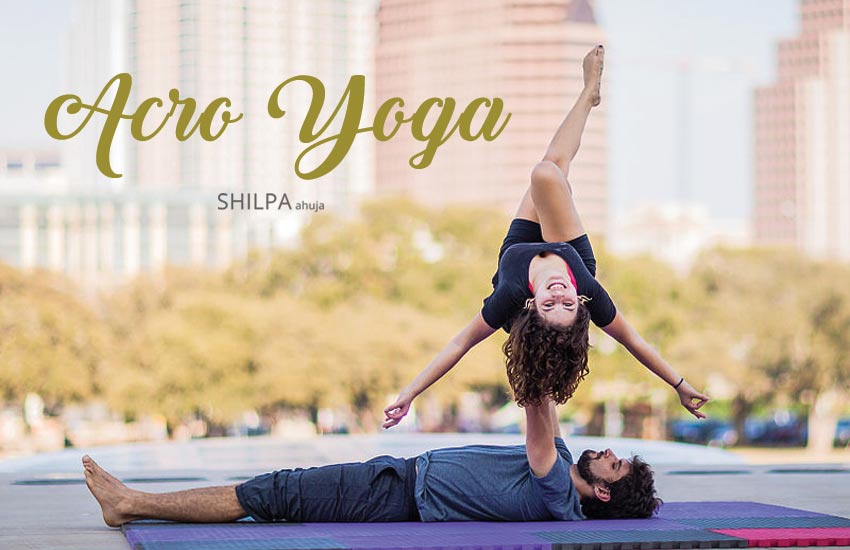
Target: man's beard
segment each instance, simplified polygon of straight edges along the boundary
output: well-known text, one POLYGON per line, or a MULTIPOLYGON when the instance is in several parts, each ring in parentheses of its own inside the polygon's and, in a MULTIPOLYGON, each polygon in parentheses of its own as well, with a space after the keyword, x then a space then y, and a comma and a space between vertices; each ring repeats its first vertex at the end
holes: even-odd
POLYGON ((584 450, 577 463, 578 472, 582 479, 590 485, 599 484, 604 486, 608 486, 606 482, 593 474, 590 470, 590 465, 592 461, 597 460, 602 456, 602 453, 590 450, 584 450))

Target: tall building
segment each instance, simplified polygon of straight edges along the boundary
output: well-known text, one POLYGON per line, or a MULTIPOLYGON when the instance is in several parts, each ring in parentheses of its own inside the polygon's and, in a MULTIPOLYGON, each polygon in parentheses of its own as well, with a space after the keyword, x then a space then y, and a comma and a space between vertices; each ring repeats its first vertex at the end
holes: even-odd
POLYGON ((154 271, 167 261, 213 267, 231 258, 229 250, 222 250, 218 243, 231 243, 232 226, 222 223, 205 228, 214 234, 208 249, 204 233, 198 231, 197 225, 168 225, 169 221, 182 214, 197 216, 198 211, 212 210, 208 205, 198 202, 195 196, 177 193, 144 194, 133 188, 111 189, 108 181, 81 188, 79 179, 70 179, 68 168, 62 165, 58 149, 0 150, 0 261, 22 269, 45 269, 64 274, 89 289, 113 285, 144 271, 154 271))
MULTIPOLYGON (((73 93, 89 104, 95 100, 111 77, 119 73, 129 71, 128 44, 129 27, 127 18, 128 0, 75 0, 67 35, 67 47, 64 51, 64 70, 63 79, 67 93, 73 93)), ((72 188, 77 191, 99 191, 120 189, 126 185, 127 180, 113 180, 100 173, 95 162, 95 153, 100 135, 101 120, 93 120, 82 132, 69 141, 58 143, 63 169, 72 188)), ((110 157, 114 166, 126 167, 130 135, 123 127, 114 137, 110 157)), ((114 96, 114 92, 107 95, 103 104, 108 106, 114 96)))
MULTIPOLYGON (((407 117, 428 97, 453 97, 458 101, 452 124, 465 106, 476 97, 503 98, 511 118, 502 134, 493 141, 465 142, 456 134, 438 149, 431 165, 425 169, 412 169, 407 162, 425 146, 413 138, 409 128, 404 126, 394 138, 376 145, 377 191, 387 194, 403 194, 430 205, 464 204, 496 206, 512 213, 529 182, 530 169, 542 156, 552 135, 583 87, 581 60, 594 45, 605 43, 605 36, 597 24, 589 0, 472 0, 461 2, 445 0, 382 0, 378 12, 378 39, 376 58, 378 104, 392 96, 404 99, 407 117)), ((603 97, 603 103, 591 114, 580 150, 569 175, 584 222, 590 232, 604 233, 607 221, 607 103, 603 97)), ((483 113, 478 114, 473 129, 483 120, 483 113)), ((437 116, 432 112, 426 130, 437 116)))
MULTIPOLYGON (((345 212, 374 187, 372 140, 360 135, 342 163, 325 177, 302 181, 294 171, 295 158, 309 145, 299 142, 299 132, 312 96, 306 83, 294 82, 279 97, 286 116, 274 120, 267 112, 270 95, 280 83, 295 75, 316 75, 327 89, 319 124, 327 120, 353 74, 367 74, 365 120, 370 120, 373 112, 374 33, 376 0, 351 1, 325 0, 76 0, 68 41, 66 79, 68 91, 92 102, 115 74, 128 71, 132 78, 132 95, 124 112, 133 112, 141 102, 154 96, 163 100, 165 106, 151 108, 143 128, 146 133, 157 127, 171 107, 169 91, 176 87, 181 99, 192 98, 198 103, 191 123, 210 102, 222 96, 230 99, 233 116, 244 115, 213 142, 203 141, 197 132, 185 142, 176 140, 175 125, 184 107, 178 107, 159 133, 147 142, 130 138, 128 123, 119 124, 110 154, 113 169, 124 176, 113 180, 100 174, 94 160, 102 122, 97 116, 79 136, 59 144, 68 185, 60 204, 85 203, 85 218, 97 236, 86 259, 73 260, 89 266, 82 272, 124 276, 158 269, 168 263, 224 266, 251 249, 289 244, 308 215, 298 211, 219 209, 218 193, 233 193, 246 205, 248 193, 286 195, 291 202, 323 202, 327 210, 345 212)), ((58 210, 63 226, 73 225, 73 211, 58 210)), ((328 153, 326 148, 305 159, 307 169, 328 153)), ((341 113, 322 137, 330 135, 341 125, 341 113)), ((221 120, 216 118, 212 129, 218 130, 221 120)), ((103 102, 108 106, 115 90, 103 102)), ((84 283, 95 279, 83 274, 84 283)))
POLYGON ((776 83, 756 89, 754 110, 755 148, 754 232, 757 243, 793 246, 812 255, 850 260, 850 0, 801 0, 801 28, 799 36, 780 42, 778 46, 776 83))
POLYGON ((64 270, 68 246, 78 251, 78 258, 82 257, 81 242, 81 210, 77 208, 67 218, 57 215, 68 206, 62 201, 56 201, 55 197, 62 194, 66 186, 66 179, 61 166, 58 151, 47 149, 22 149, 18 150, 0 149, 0 261, 20 268, 51 267, 57 270, 64 270), (69 226, 74 235, 66 243, 55 237, 69 226), (44 236, 38 240, 39 232, 44 236))
POLYGON ((217 190, 287 191, 304 193, 334 205, 349 206, 353 195, 369 190, 370 166, 356 160, 354 154, 324 178, 307 182, 297 179, 293 167, 297 155, 307 146, 298 142, 298 132, 311 96, 305 83, 289 85, 279 101, 288 114, 282 119, 272 119, 266 111, 270 96, 280 83, 295 75, 306 74, 319 77, 327 88, 322 120, 328 116, 344 91, 351 74, 372 73, 374 3, 370 1, 347 2, 318 0, 308 2, 269 0, 235 1, 130 0, 130 64, 137 102, 152 96, 166 97, 170 88, 179 88, 181 96, 196 98, 199 110, 218 97, 228 97, 232 102, 231 112, 244 114, 243 120, 231 125, 215 142, 202 141, 198 135, 180 144, 173 137, 173 126, 169 128, 170 138, 133 143, 135 184, 142 187, 186 187, 217 190))

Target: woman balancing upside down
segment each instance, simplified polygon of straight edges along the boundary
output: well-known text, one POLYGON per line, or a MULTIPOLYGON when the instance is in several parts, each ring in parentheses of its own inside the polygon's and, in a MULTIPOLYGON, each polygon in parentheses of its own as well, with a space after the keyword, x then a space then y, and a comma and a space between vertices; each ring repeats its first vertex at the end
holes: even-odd
POLYGON ((474 346, 502 327, 510 334, 503 347, 509 381, 518 405, 534 404, 547 397, 560 404, 567 401, 588 372, 588 327, 591 320, 626 348, 638 361, 676 390, 682 405, 697 418, 706 418, 699 409, 710 399, 693 388, 636 331, 615 307, 607 292, 595 278, 596 264, 591 245, 575 206, 567 177, 570 163, 577 153, 587 118, 592 108, 600 103, 600 90, 604 53, 603 46, 597 46, 583 59, 584 89, 553 137, 543 158, 532 170, 530 185, 525 193, 501 247, 497 272, 493 279, 494 291, 484 301, 483 308, 443 349, 385 410, 384 428, 395 426, 404 418, 415 398, 450 370, 474 346))

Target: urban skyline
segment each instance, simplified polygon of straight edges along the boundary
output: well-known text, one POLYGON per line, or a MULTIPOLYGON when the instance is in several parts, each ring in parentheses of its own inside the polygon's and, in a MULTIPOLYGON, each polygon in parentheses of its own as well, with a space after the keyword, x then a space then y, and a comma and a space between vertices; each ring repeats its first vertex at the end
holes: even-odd
MULTIPOLYGON (((0 171, 10 212, 0 221, 6 233, 19 230, 17 247, 10 236, 0 253, 22 267, 46 267, 59 270, 88 285, 107 284, 145 272, 157 271, 168 263, 223 268, 253 248, 265 249, 290 243, 306 218, 300 211, 283 216, 256 209, 240 212, 218 208, 217 194, 288 193, 293 202, 324 205, 350 211, 373 187, 371 148, 362 140, 354 144, 349 157, 327 176, 315 182, 298 179, 291 166, 299 148, 292 121, 303 117, 311 98, 306 87, 287 89, 286 106, 288 121, 275 120, 264 113, 269 93, 280 83, 281 75, 311 73, 321 77, 329 97, 340 97, 351 74, 372 72, 373 3, 323 1, 290 3, 258 0, 247 6, 230 2, 151 2, 140 0, 76 0, 65 44, 67 64, 64 86, 91 102, 114 75, 125 71, 133 77, 129 109, 149 97, 165 98, 172 87, 203 105, 224 94, 244 113, 244 120, 213 143, 196 138, 180 143, 173 138, 136 141, 127 134, 127 125, 120 126, 111 147, 110 162, 124 177, 114 180, 101 174, 93 157, 101 132, 83 132, 75 139, 53 144, 61 153, 64 191, 50 198, 36 193, 25 182, 47 174, 17 153, 0 171)), ((370 89, 366 99, 368 115, 374 103, 370 89)), ((108 102, 115 94, 113 87, 105 97, 108 102)))
MULTIPOLYGON (((691 201, 705 205, 712 218, 746 220, 750 217, 753 163, 751 158, 752 88, 770 83, 775 76, 774 45, 779 39, 794 36, 798 28, 798 0, 770 0, 769 17, 765 16, 765 0, 721 0, 681 3, 674 0, 594 0, 592 4, 600 25, 608 35, 606 72, 609 136, 610 216, 619 216, 640 202, 666 202, 679 197, 681 164, 676 158, 680 145, 682 103, 688 110, 691 201), (684 66, 690 81, 690 99, 682 101, 680 88, 684 66)), ((44 132, 42 121, 45 107, 52 98, 69 91, 61 76, 67 70, 65 40, 72 17, 72 3, 37 0, 23 4, 0 0, 0 11, 10 15, 0 21, 0 63, 3 73, 17 75, 20 85, 4 89, 4 102, 0 102, 0 116, 6 123, 0 130, 0 148, 40 148, 57 146, 44 132)))
MULTIPOLYGON (((759 209, 721 187, 741 180, 740 159, 722 158, 730 167, 730 182, 717 180, 717 191, 706 198, 704 141, 706 78, 735 79, 736 96, 744 81, 763 80, 767 86, 774 75, 752 63, 752 51, 730 58, 728 47, 718 43, 716 58, 671 51, 669 56, 622 51, 627 40, 617 21, 633 5, 611 0, 561 0, 530 6, 515 5, 514 21, 508 10, 468 5, 469 23, 464 23, 464 9, 445 18, 460 26, 487 21, 488 32, 463 34, 450 25, 427 33, 412 32, 414 17, 406 17, 392 44, 392 20, 382 20, 381 10, 372 15, 363 2, 340 3, 361 8, 353 16, 349 13, 348 35, 367 36, 357 47, 333 47, 334 41, 310 34, 324 26, 317 17, 334 16, 334 2, 325 9, 306 10, 303 3, 257 3, 240 24, 251 31, 231 45, 240 53, 227 69, 212 48, 205 66, 217 61, 231 75, 185 71, 200 62, 198 50, 175 66, 153 60, 181 59, 187 55, 187 40, 215 44, 231 35, 226 16, 200 17, 201 5, 172 6, 181 41, 169 50, 169 40, 157 38, 165 9, 145 15, 146 3, 126 0, 108 4, 116 13, 126 8, 136 15, 126 36, 93 32, 77 21, 70 34, 83 49, 68 48, 69 59, 87 59, 86 53, 118 40, 127 48, 105 48, 109 55, 92 56, 93 63, 72 65, 68 80, 83 98, 97 94, 85 87, 102 86, 108 74, 127 69, 148 87, 137 96, 161 95, 175 78, 181 89, 203 101, 240 81, 238 97, 247 108, 264 110, 265 96, 285 76, 301 73, 316 74, 329 84, 328 100, 338 98, 341 76, 357 72, 343 62, 336 74, 320 61, 344 49, 344 60, 375 47, 379 66, 363 70, 372 86, 372 107, 385 96, 400 95, 413 105, 438 86, 442 95, 456 95, 463 105, 463 81, 476 83, 482 90, 501 91, 515 117, 503 136, 491 143, 449 142, 440 149, 428 170, 412 170, 405 162, 416 148, 401 138, 382 144, 370 143, 371 135, 358 140, 344 163, 319 185, 297 179, 292 172, 296 124, 281 131, 279 122, 253 114, 254 125, 271 124, 278 127, 253 128, 248 125, 232 134, 232 143, 182 143, 174 162, 161 162, 167 142, 127 143, 116 159, 130 168, 130 176, 117 183, 97 175, 92 156, 97 133, 84 133, 65 151, 63 167, 72 181, 96 182, 87 191, 117 193, 158 204, 144 212, 113 205, 94 215, 106 219, 125 216, 133 224, 152 224, 145 245, 140 234, 128 241, 147 250, 134 259, 101 257, 82 263, 120 267, 128 274, 174 261, 220 267, 251 246, 269 247, 293 237, 298 224, 288 226, 267 216, 263 223, 218 232, 212 222, 214 193, 202 200, 195 190, 226 188, 225 182, 244 181, 233 190, 268 192, 291 191, 294 185, 306 190, 298 197, 350 205, 371 194, 373 184, 381 194, 388 189, 405 187, 429 191, 416 198, 427 204, 476 204, 496 206, 509 214, 526 184, 527 170, 579 88, 579 59, 597 41, 609 44, 602 107, 591 115, 588 131, 571 177, 585 222, 592 234, 609 234, 609 244, 622 253, 644 250, 656 226, 642 241, 634 231, 635 221, 645 218, 652 204, 677 205, 679 214, 692 215, 687 224, 694 233, 687 238, 704 246, 716 241, 746 243, 746 218, 734 213, 759 209), (573 45, 549 50, 557 53, 544 73, 565 83, 546 95, 553 101, 534 101, 534 85, 525 88, 528 79, 540 78, 540 71, 525 74, 521 68, 546 58, 540 49, 510 66, 509 44, 525 36, 540 41, 543 27, 573 45), (648 104, 644 113, 622 108, 627 96, 644 94, 646 90, 624 87, 627 72, 654 67, 672 79, 670 108, 655 111, 657 104, 648 104), (655 146, 650 138, 623 145, 624 128, 641 117, 652 126, 674 125, 664 139, 674 141, 670 158, 640 159, 651 171, 633 163, 631 178, 623 178, 623 170, 640 152, 655 146), (387 43, 394 49, 396 68, 418 66, 414 84, 387 78, 387 43), (326 45, 326 54, 307 55, 314 40, 326 45), (662 200, 658 186, 660 181, 672 182, 673 189, 662 200), (169 224, 195 228, 179 238, 169 224), (488 52, 490 62, 466 63, 483 51, 488 52), (491 176, 475 168, 482 163, 480 155, 490 159, 482 164, 493 167, 491 176), (159 28, 145 37, 145 17, 159 28), (453 51, 449 46, 462 35, 464 47, 453 51), (429 52, 438 54, 432 63, 420 62, 429 52), (729 194, 722 210, 713 202, 729 194), (263 44, 275 44, 272 54, 263 50, 263 44), (243 78, 240 74, 260 74, 260 79, 243 78), (508 24, 507 34, 498 30, 498 24, 508 24), (479 159, 466 160, 470 152, 478 153, 479 159), (487 197, 479 190, 489 183, 487 197), (374 33, 361 31, 374 24, 374 33), (91 77, 100 70, 103 79, 91 77), (138 56, 147 47, 152 53, 138 56), (400 63, 406 57, 415 63, 400 63)), ((748 129, 712 146, 722 151, 747 138, 748 129)), ((428 2, 415 4, 420 17, 433 19, 436 5, 428 2)), ((403 1, 385 0, 380 5, 385 14, 396 4, 409 9, 403 1)), ((744 2, 738 15, 749 17, 753 3, 744 2)), ((92 10, 95 0, 80 0, 81 11, 92 10)), ((43 226, 50 217, 46 211, 35 215, 43 226)), ((17 257, 45 258, 46 252, 29 253, 17 257)), ((82 206, 80 217, 91 216, 92 209, 82 206)), ((646 1, 649 11, 664 0, 646 1)), ((745 177, 748 195, 753 177, 745 177)), ((101 243, 100 248, 114 251, 114 246, 101 243)), ((128 225, 120 224, 126 241, 128 225)), ((671 144, 657 143, 659 152, 671 144)), ((733 155, 746 156, 739 146, 733 155)), ((752 98, 754 85, 744 91, 752 98)), ((718 118, 729 116, 721 108, 718 118)), ((764 45, 773 50, 774 41, 764 45)))

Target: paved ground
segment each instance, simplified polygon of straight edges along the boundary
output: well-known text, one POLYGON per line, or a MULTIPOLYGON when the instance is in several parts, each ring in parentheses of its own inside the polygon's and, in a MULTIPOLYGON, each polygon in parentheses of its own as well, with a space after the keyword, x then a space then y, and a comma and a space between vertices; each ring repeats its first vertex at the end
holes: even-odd
MULTIPOLYGON (((656 466, 658 490, 666 501, 750 500, 793 507, 850 518, 850 461, 830 464, 812 465, 769 465, 755 466, 743 463, 714 466, 702 466, 691 463, 666 463, 656 466), (798 470, 784 473, 780 470, 798 470)), ((128 546, 120 531, 107 528, 102 521, 97 503, 88 493, 84 484, 47 485, 18 485, 13 482, 26 479, 51 477, 68 480, 82 480, 81 474, 62 468, 63 475, 50 474, 43 463, 33 471, 28 472, 18 468, 0 474, 0 549, 126 550, 128 546)), ((185 470, 137 468, 116 468, 114 473, 123 478, 136 477, 201 477, 203 481, 130 484, 136 488, 155 492, 176 490, 205 485, 233 483, 233 477, 249 476, 258 472, 235 469, 199 469, 185 470)))

